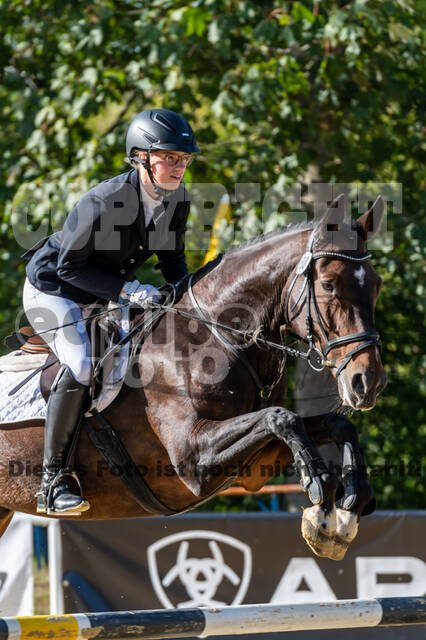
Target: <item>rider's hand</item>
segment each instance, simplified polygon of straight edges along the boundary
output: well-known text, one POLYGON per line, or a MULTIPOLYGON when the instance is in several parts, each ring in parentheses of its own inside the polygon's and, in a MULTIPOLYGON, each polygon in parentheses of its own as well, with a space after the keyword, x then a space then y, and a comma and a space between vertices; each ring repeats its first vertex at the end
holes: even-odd
POLYGON ((162 295, 160 291, 151 285, 143 285, 137 280, 130 282, 126 282, 120 293, 119 300, 120 303, 127 303, 139 305, 143 308, 147 308, 152 302, 160 302, 162 295))

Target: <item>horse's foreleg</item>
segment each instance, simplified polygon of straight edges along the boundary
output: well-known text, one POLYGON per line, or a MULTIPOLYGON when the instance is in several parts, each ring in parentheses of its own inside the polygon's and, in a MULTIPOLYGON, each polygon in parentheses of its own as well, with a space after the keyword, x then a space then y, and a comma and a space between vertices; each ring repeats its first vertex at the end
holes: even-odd
POLYGON ((191 475, 196 479, 191 490, 197 489, 197 495, 211 492, 214 480, 217 476, 219 467, 224 468, 237 462, 241 464, 272 440, 284 441, 292 451, 301 483, 313 504, 323 504, 331 501, 330 493, 334 496, 339 483, 336 477, 330 473, 305 429, 303 421, 299 416, 281 407, 273 407, 222 421, 200 420, 187 446, 186 459, 193 457, 193 465, 198 470, 191 475))
POLYGON ((313 505, 303 511, 302 522, 302 534, 309 547, 319 556, 334 559, 340 559, 340 549, 336 547, 337 518, 336 509, 336 498, 340 498, 343 492, 343 488, 335 474, 328 469, 312 441, 306 430, 305 421, 297 416, 295 421, 280 435, 292 451, 300 481, 313 505))
POLYGON ((300 481, 314 507, 305 511, 302 530, 305 538, 313 550, 320 555, 329 556, 333 551, 333 541, 336 530, 336 512, 335 507, 336 493, 340 485, 336 476, 330 473, 305 429, 303 421, 299 416, 281 407, 274 407, 223 421, 215 421, 203 420, 198 423, 185 453, 186 460, 193 458, 193 473, 184 481, 194 493, 202 497, 211 493, 218 481, 218 469, 223 471, 232 465, 243 464, 254 454, 272 440, 284 441, 292 451, 300 481))
POLYGON ((372 488, 368 480, 365 457, 359 443, 356 427, 347 417, 336 414, 327 414, 304 419, 307 429, 311 432, 329 436, 337 445, 342 455, 342 481, 344 488, 344 493, 339 502, 339 507, 337 511, 337 521, 336 546, 340 546, 340 556, 343 557, 349 544, 357 534, 360 515, 367 515, 373 512, 375 508, 375 500, 372 488))

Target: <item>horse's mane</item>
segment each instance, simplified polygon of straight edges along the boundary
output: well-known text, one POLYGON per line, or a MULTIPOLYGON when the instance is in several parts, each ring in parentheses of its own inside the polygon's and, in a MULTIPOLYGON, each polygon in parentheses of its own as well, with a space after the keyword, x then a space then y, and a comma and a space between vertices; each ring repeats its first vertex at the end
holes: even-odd
MULTIPOLYGON (((256 246, 265 241, 281 236, 285 238, 286 236, 317 228, 322 219, 315 219, 315 220, 293 223, 279 227, 265 234, 258 235, 230 248, 195 271, 194 276, 197 281, 217 266, 223 259, 243 251, 251 247, 256 246)), ((344 223, 340 230, 343 231, 349 231, 355 227, 344 223)))
POLYGON ((223 259, 231 255, 235 254, 248 248, 259 244, 266 240, 282 235, 284 237, 288 234, 299 232, 316 228, 318 221, 304 221, 306 222, 293 223, 279 227, 265 234, 262 234, 249 239, 240 244, 231 247, 223 253, 219 255, 195 271, 194 276, 195 280, 199 280, 218 265, 223 259))
POLYGON ((250 247, 258 244, 266 240, 269 240, 280 235, 286 236, 285 235, 315 228, 318 224, 318 221, 306 221, 298 223, 292 223, 277 228, 265 234, 262 234, 249 239, 240 244, 233 246, 224 253, 223 256, 228 256, 250 247))

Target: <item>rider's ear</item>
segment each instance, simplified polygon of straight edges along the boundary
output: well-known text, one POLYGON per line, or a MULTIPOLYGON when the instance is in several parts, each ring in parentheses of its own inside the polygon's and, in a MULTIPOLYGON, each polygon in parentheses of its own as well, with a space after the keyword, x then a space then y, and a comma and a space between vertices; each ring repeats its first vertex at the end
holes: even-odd
POLYGON ((379 231, 382 223, 384 211, 384 203, 383 198, 379 195, 371 208, 357 219, 353 226, 357 233, 362 237, 364 241, 372 239, 379 231))

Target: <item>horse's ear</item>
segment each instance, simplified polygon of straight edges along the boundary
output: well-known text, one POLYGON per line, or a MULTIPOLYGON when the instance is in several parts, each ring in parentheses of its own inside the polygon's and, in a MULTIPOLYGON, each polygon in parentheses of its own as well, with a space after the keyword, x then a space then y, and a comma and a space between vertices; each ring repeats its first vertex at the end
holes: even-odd
POLYGON ((370 209, 358 218, 354 224, 354 228, 364 241, 371 240, 379 231, 383 220, 384 208, 384 203, 383 198, 379 195, 370 209))
POLYGON ((334 199, 328 207, 326 212, 323 216, 321 220, 321 224, 325 232, 326 231, 335 231, 339 230, 344 221, 345 215, 345 197, 344 193, 342 193, 334 199))
POLYGON ((322 239, 327 243, 331 241, 330 232, 335 232, 340 230, 345 218, 345 197, 344 193, 342 193, 334 199, 320 219, 316 234, 318 240, 322 239))

